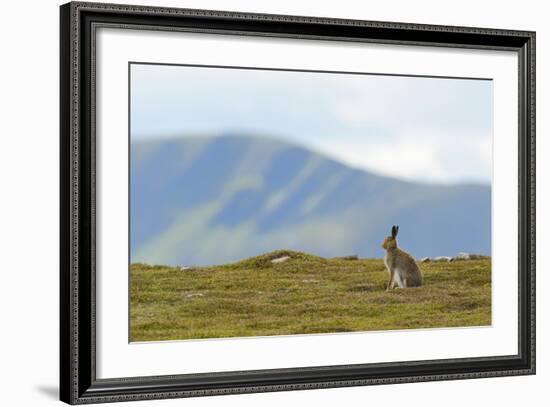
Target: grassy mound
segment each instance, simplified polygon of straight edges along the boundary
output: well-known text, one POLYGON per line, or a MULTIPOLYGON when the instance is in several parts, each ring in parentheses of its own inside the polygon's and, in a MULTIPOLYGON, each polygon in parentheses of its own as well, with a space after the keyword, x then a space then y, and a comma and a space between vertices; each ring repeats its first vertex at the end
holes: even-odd
POLYGON ((226 265, 225 267, 231 269, 259 269, 276 266, 278 264, 272 262, 273 260, 284 257, 289 257, 289 261, 293 260, 302 263, 306 262, 309 263, 322 263, 327 261, 324 258, 301 252, 289 250, 277 250, 254 257, 253 257, 234 263, 226 265))

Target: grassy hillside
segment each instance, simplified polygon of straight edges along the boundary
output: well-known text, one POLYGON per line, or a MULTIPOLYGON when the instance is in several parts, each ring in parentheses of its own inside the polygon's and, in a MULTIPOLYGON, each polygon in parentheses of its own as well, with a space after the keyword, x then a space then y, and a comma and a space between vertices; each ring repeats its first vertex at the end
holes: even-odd
POLYGON ((135 264, 131 265, 131 341, 145 341, 340 332, 440 327, 479 326, 491 324, 491 260, 459 261, 448 263, 424 263, 420 265, 424 275, 424 287, 385 291, 388 275, 381 259, 344 260, 323 258, 291 251, 278 251, 228 265, 182 270, 170 267, 135 264), (292 257, 285 262, 274 264, 270 260, 285 255, 292 257))

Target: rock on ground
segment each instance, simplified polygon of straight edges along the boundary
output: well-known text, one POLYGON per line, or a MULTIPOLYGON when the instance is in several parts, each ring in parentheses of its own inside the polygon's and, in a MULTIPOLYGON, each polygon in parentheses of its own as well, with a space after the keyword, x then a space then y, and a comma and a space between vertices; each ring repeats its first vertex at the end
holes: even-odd
POLYGON ((436 262, 451 262, 453 259, 451 257, 447 256, 440 256, 433 258, 433 261, 436 262))
POLYGON ((277 263, 281 263, 286 261, 290 259, 290 256, 283 256, 281 257, 270 260, 272 261, 270 262, 275 264, 277 263))
POLYGON ((433 261, 434 262, 450 262, 464 260, 472 260, 487 259, 491 257, 489 256, 477 254, 471 254, 464 252, 459 252, 456 256, 452 257, 446 256, 440 256, 432 258, 428 257, 425 257, 418 260, 419 262, 424 263, 433 261))

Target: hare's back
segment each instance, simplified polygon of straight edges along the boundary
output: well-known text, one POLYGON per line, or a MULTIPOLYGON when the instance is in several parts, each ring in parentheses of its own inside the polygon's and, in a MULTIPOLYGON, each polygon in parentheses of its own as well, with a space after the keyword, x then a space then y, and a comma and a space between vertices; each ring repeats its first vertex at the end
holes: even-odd
POLYGON ((396 258, 396 266, 405 274, 408 279, 421 279, 421 273, 419 268, 416 262, 412 256, 408 253, 402 250, 401 249, 396 258))

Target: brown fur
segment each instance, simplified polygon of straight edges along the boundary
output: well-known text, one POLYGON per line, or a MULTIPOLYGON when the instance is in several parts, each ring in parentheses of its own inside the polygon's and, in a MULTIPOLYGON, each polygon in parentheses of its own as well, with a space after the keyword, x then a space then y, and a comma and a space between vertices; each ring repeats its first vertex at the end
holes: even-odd
POLYGON ((390 279, 387 286, 388 290, 394 289, 396 285, 398 285, 403 288, 421 286, 423 282, 422 274, 413 257, 408 253, 400 249, 397 244, 397 237, 398 227, 392 227, 392 236, 389 236, 384 239, 382 246, 386 251, 386 255, 384 261, 390 275, 390 279))

